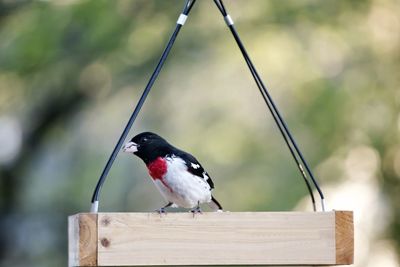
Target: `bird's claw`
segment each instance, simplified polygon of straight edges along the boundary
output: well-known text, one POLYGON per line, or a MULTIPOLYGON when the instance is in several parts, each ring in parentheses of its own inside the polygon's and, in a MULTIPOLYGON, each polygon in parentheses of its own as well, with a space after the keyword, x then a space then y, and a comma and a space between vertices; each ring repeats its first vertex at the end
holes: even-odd
POLYGON ((156 212, 161 216, 163 214, 167 214, 167 213, 164 207, 157 209, 154 211, 156 212))
POLYGON ((193 215, 194 218, 196 214, 202 214, 202 211, 199 206, 198 206, 190 210, 190 211, 193 215))

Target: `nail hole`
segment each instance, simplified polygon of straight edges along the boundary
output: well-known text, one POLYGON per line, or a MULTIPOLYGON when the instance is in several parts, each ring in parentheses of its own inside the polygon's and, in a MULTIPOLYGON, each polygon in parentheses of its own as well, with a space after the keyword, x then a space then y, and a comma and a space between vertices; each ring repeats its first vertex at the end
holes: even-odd
POLYGON ((110 241, 106 238, 102 238, 101 241, 102 246, 105 247, 109 247, 110 245, 110 241))

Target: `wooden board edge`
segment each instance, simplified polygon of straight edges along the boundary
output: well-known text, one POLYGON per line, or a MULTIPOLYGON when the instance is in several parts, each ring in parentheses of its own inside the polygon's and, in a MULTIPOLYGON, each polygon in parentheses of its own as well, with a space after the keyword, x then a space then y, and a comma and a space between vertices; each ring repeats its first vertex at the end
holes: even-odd
POLYGON ((71 267, 75 266, 79 266, 79 215, 73 215, 68 217, 68 266, 71 267))
POLYGON ((97 242, 98 238, 97 234, 98 230, 98 226, 97 219, 98 215, 94 213, 81 213, 75 215, 69 216, 68 220, 69 242, 69 247, 68 266, 97 266, 97 242))
POLYGON ((354 232, 353 211, 335 211, 335 235, 336 257, 336 265, 349 265, 354 263, 354 232))
POLYGON ((79 234, 80 238, 79 247, 79 252, 80 258, 79 256, 80 263, 79 261, 80 266, 97 266, 97 257, 98 253, 97 249, 98 231, 98 215, 94 213, 85 213, 79 215, 79 234))

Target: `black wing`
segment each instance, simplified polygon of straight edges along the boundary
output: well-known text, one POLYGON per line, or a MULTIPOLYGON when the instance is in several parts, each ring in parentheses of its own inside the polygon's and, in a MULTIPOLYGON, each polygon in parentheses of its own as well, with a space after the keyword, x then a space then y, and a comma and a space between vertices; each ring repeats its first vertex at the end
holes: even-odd
POLYGON ((174 153, 177 156, 183 159, 184 160, 189 172, 192 174, 204 179, 209 185, 212 190, 214 188, 214 184, 211 178, 194 156, 186 152, 179 150, 174 153))

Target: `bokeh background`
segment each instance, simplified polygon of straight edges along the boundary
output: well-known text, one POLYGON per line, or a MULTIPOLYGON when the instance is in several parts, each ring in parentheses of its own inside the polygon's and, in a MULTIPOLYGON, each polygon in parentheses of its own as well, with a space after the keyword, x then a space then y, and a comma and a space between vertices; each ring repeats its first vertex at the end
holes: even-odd
MULTIPOLYGON (((67 266, 67 215, 89 210, 91 193, 103 167, 131 113, 173 29, 184 1, 144 0, 56 0, 50 1, 0 0, 0 266, 67 266)), ((253 60, 326 194, 328 209, 348 209, 355 211, 356 237, 356 266, 399 266, 400 240, 400 2, 396 0, 328 1, 307 0, 235 1, 226 1, 227 7, 253 60)), ((306 189, 285 145, 220 14, 211 0, 202 1, 196 4, 129 136, 145 130, 157 132, 178 146, 195 154, 212 176, 216 184, 215 195, 228 211, 263 211, 312 210, 306 189)), ((147 175, 142 162, 128 154, 120 154, 103 188, 100 205, 100 211, 152 211, 164 203, 147 175)))

